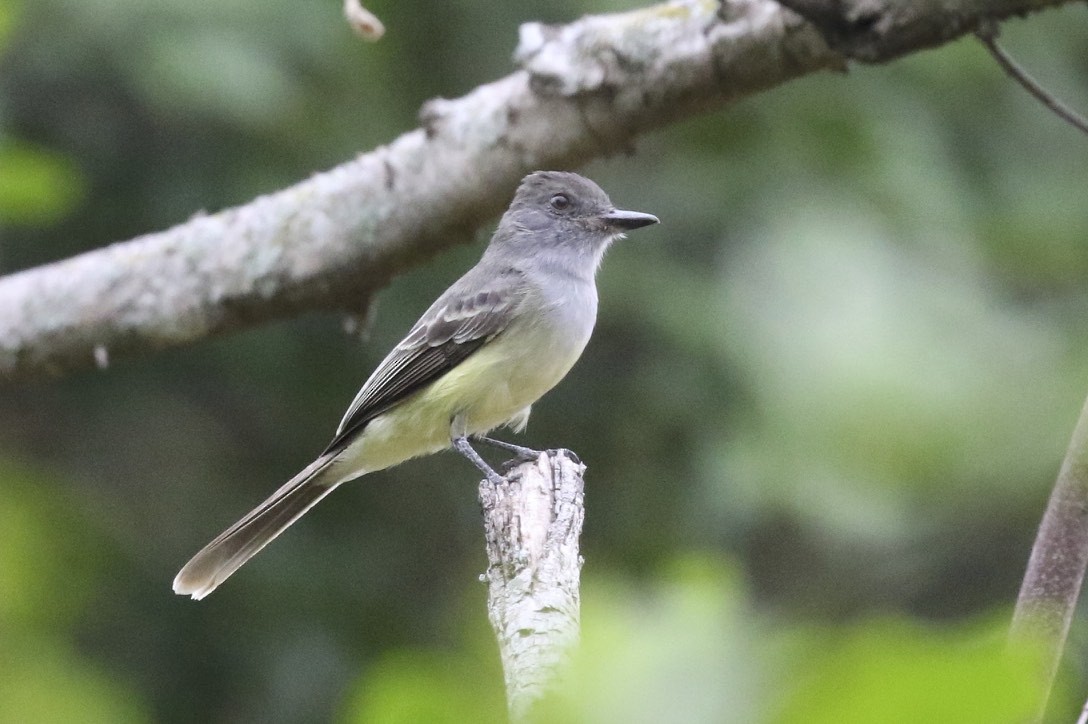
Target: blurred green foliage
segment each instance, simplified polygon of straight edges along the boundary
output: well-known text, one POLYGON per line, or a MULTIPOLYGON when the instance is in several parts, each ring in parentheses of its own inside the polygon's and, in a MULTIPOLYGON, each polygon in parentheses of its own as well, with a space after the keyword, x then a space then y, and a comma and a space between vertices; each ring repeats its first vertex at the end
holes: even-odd
POLYGON ((1006 621, 949 630, 929 630, 918 625, 899 622, 873 622, 833 641, 831 635, 825 635, 818 646, 812 646, 782 710, 773 721, 828 723, 851 721, 878 721, 890 724, 925 721, 936 722, 961 721, 1007 723, 1028 721, 1039 710, 1038 659, 1027 651, 1009 651, 1004 637, 1006 621))
POLYGON ((3 0, 0 4, 0 49, 1 51, 9 35, 15 26, 20 10, 20 3, 16 0, 3 0))
MULTIPOLYGON (((797 722, 1023 722, 1036 711, 1039 700, 1038 658, 1030 651, 1009 650, 1004 639, 1006 620, 994 618, 959 626, 938 626, 896 619, 873 619, 854 626, 823 626, 770 620, 747 607, 743 581, 736 573, 706 557, 686 556, 662 571, 651 584, 637 585, 618 579, 590 578, 584 585, 583 614, 589 624, 563 686, 535 711, 534 722, 565 723, 750 722, 764 720, 782 724, 797 722)), ((370 724, 409 724, 413 722, 503 722, 501 672, 483 667, 491 634, 481 629, 466 634, 460 652, 400 651, 387 655, 359 685, 357 693, 342 720, 370 724)))
POLYGON ((0 146, 0 222, 13 225, 48 224, 70 210, 77 202, 82 190, 82 180, 77 168, 65 157, 19 143, 10 143, 0 146))
POLYGON ((90 531, 79 509, 63 494, 57 496, 49 481, 6 466, 0 470, 0 635, 4 643, 0 655, 0 722, 50 722, 73 721, 118 724, 147 721, 146 709, 141 705, 139 694, 100 662, 80 651, 73 629, 87 610, 97 605, 103 571, 101 563, 110 547, 90 531))
MULTIPOLYGON (((526 443, 574 448, 588 464, 583 643, 570 688, 547 706, 549 721, 1019 721, 1034 703, 1031 657, 1002 656, 1000 640, 1042 508, 1088 385, 1088 205, 1084 202, 1088 144, 1006 79, 977 43, 966 40, 885 66, 811 77, 642 139, 635 155, 596 161, 583 168, 623 206, 659 214, 662 224, 617 246, 602 267, 599 329, 579 366, 536 407, 526 443)), ((368 371, 438 293, 477 258, 480 245, 455 250, 396 281, 382 297, 365 341, 343 334, 340 319, 315 315, 61 380, 0 389, 0 721, 320 722, 501 721, 501 681, 477 575, 485 566, 472 469, 451 454, 409 463, 337 492, 202 604, 172 596, 169 581, 186 558, 315 455, 368 371)), ((384 3, 372 6, 389 30, 375 46, 356 41, 333 3, 245 2, 166 4, 129 0, 0 0, 0 272, 9 273, 154 230, 275 190, 413 129, 419 104, 436 95, 452 97, 509 72, 520 21, 560 22, 634 3, 384 3)), ((1078 5, 1006 24, 1002 42, 1069 104, 1088 110, 1088 14, 1078 5)), ((1078 619, 1052 720, 1070 721, 1088 687, 1088 637, 1078 619)))

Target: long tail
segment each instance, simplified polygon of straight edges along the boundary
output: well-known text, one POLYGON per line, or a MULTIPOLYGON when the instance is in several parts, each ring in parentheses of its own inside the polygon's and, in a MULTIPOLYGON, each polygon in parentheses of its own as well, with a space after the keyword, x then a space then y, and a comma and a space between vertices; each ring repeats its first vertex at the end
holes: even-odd
POLYGON ((323 475, 335 456, 321 456, 258 506, 199 551, 180 571, 173 582, 173 589, 176 594, 189 595, 195 600, 203 599, 247 561, 336 487, 335 483, 325 484, 323 475))

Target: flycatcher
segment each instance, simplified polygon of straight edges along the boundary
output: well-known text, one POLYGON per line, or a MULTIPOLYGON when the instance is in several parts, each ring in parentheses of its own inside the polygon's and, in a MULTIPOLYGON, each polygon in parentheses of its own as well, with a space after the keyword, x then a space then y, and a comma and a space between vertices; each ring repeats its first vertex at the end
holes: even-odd
POLYGON ((502 424, 520 432, 527 423, 531 405, 566 376, 585 348, 594 326, 598 302, 595 273, 608 246, 624 232, 659 222, 654 215, 617 209, 596 183, 571 172, 536 172, 524 178, 480 261, 435 301, 404 338, 377 367, 353 400, 328 447, 316 460, 196 554, 175 577, 173 591, 201 600, 328 493, 344 482, 452 446, 492 479, 500 478, 469 445, 469 437, 527 456, 534 451, 483 437, 502 424))

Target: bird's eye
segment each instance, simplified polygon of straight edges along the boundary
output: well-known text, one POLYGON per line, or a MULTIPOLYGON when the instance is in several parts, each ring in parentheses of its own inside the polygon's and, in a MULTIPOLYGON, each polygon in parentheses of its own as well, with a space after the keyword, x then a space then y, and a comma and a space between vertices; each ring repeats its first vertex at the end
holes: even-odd
POLYGON ((570 205, 570 200, 565 194, 557 194, 550 198, 549 204, 556 210, 561 211, 566 210, 570 205))

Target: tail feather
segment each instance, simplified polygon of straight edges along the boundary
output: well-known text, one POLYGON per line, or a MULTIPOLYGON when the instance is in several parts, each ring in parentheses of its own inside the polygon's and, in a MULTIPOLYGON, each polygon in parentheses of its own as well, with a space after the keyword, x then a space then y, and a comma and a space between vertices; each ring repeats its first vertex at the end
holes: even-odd
POLYGON ((323 474, 334 458, 323 456, 302 471, 258 506, 218 536, 194 556, 180 571, 172 583, 174 592, 181 595, 190 595, 197 600, 204 598, 253 556, 335 488, 337 484, 327 485, 322 482, 323 474))

